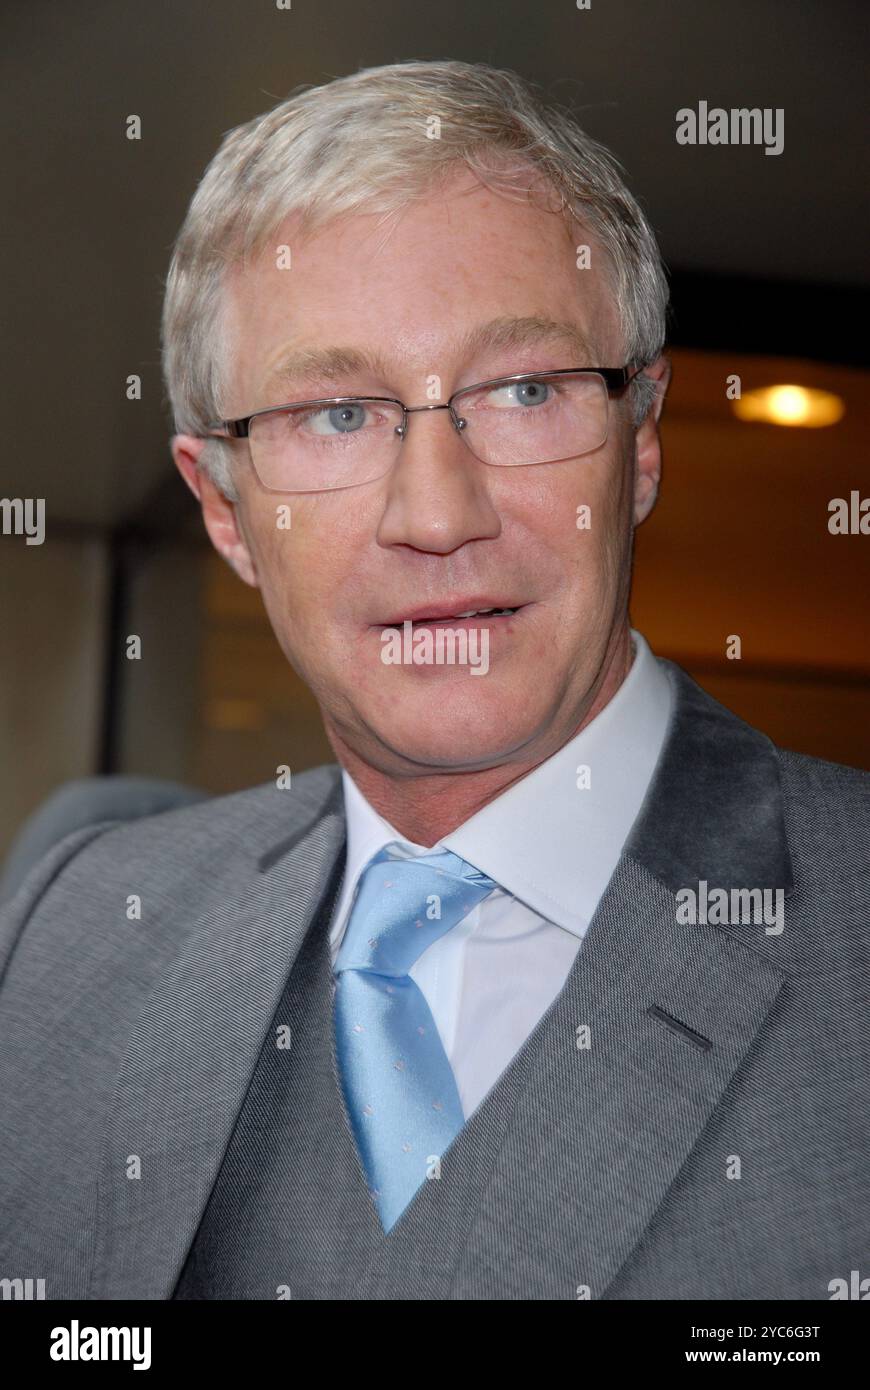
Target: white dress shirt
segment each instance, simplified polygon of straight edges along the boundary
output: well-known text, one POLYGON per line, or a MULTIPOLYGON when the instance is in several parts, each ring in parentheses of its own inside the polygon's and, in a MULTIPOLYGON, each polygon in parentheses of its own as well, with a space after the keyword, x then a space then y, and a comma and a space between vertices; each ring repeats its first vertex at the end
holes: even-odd
POLYGON ((409 972, 427 1001, 452 1068, 466 1119, 476 1109, 562 988, 646 794, 667 733, 672 705, 671 682, 642 636, 632 629, 635 656, 630 671, 612 699, 574 739, 429 849, 404 839, 367 801, 349 774, 343 772, 347 825, 347 856, 343 887, 333 915, 329 942, 334 964, 362 872, 374 855, 390 845, 394 857, 413 857, 448 848, 494 880, 499 887, 424 952, 409 972), (578 787, 578 769, 589 768, 588 787, 578 787))

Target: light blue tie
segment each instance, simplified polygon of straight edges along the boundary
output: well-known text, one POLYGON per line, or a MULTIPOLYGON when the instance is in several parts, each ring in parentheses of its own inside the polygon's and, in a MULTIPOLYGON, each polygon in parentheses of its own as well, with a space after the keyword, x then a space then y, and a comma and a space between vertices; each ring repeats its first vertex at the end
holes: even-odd
POLYGON ((409 859, 393 859, 383 850, 363 872, 355 902, 336 961, 335 1028, 337 1057, 348 1115, 384 1230, 388 1232, 464 1124, 464 1116, 453 1073, 426 1000, 408 972, 425 949, 453 927, 496 887, 495 883, 450 850, 409 859))

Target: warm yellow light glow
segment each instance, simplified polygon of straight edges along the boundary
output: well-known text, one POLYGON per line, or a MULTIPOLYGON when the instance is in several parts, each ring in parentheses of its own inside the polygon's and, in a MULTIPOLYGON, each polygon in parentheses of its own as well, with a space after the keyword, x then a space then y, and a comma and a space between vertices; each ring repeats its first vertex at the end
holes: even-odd
POLYGON ((822 427, 837 423, 845 414, 845 404, 841 398, 832 393, 791 384, 783 384, 749 391, 731 403, 735 413, 743 421, 762 422, 785 426, 822 427))

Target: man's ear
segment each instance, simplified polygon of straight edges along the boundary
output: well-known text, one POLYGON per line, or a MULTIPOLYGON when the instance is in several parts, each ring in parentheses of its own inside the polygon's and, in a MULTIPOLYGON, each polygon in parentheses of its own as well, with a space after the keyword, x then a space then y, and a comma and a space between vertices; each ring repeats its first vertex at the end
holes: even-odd
POLYGON ((199 467, 199 460, 207 441, 198 437, 180 434, 173 437, 171 447, 173 459, 186 484, 200 503, 205 527, 215 549, 231 566, 242 579, 252 587, 258 587, 256 567, 238 520, 235 503, 223 494, 204 469, 199 467))
POLYGON ((637 526, 650 514, 656 501, 660 482, 662 461, 658 424, 671 375, 671 363, 664 353, 651 364, 644 368, 643 374, 656 381, 656 395, 646 416, 636 431, 636 459, 634 505, 634 521, 637 526))

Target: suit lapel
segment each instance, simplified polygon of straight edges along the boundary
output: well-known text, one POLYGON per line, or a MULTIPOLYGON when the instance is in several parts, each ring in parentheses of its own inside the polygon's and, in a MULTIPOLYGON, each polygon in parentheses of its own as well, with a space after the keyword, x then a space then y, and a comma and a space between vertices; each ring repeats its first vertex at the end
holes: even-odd
POLYGON ((104 1142, 98 1196, 98 1226, 90 1298, 166 1299, 171 1293, 207 1202, 261 1048, 289 972, 342 854, 345 827, 339 781, 325 804, 293 837, 264 854, 243 893, 200 921, 182 951, 152 991, 135 1028, 116 1085, 104 1142), (127 1166, 133 1154, 141 1161, 141 1177, 127 1177, 127 1166))
MULTIPOLYGON (((718 928, 675 926, 676 899, 639 864, 624 856, 606 890, 562 993, 524 1047, 532 1056, 515 1060, 524 1078, 451 1290, 450 1297, 600 1299, 642 1237, 753 1042, 782 986, 782 971, 718 928)), ((716 1176, 725 1179, 726 1152, 716 1156, 716 1176)), ((494 1097, 493 1118, 504 1108, 504 1097, 494 1097)), ((480 1149, 480 1135, 467 1137, 480 1149)))
MULTIPOLYGON (((763 926, 680 925, 676 893, 705 879, 712 887, 793 889, 775 751, 770 742, 711 699, 677 667, 665 662, 675 686, 675 707, 669 734, 646 801, 561 993, 454 1147, 453 1162, 461 1169, 464 1154, 485 1151, 485 1128, 510 1105, 511 1116, 468 1229, 468 1238, 449 1297, 601 1299, 644 1235, 762 1027, 786 978, 763 926)), ((711 1180, 725 1180, 727 1153, 707 1155, 711 1180)))

